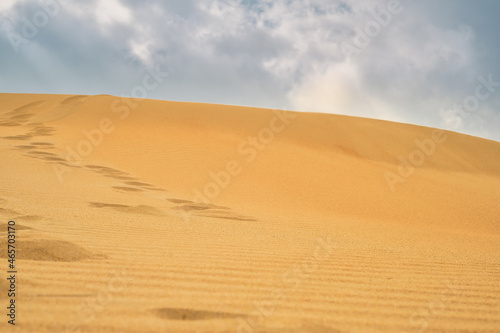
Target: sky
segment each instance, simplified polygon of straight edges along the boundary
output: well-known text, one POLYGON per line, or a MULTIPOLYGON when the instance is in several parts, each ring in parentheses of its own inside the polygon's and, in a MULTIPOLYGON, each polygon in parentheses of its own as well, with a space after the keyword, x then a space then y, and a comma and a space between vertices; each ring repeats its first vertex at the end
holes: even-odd
POLYGON ((360 116, 441 128, 500 141, 500 19, 500 0, 387 0, 168 0, 87 0, 1 0, 0 5, 0 92, 72 94, 105 94, 167 100, 225 104, 360 116))

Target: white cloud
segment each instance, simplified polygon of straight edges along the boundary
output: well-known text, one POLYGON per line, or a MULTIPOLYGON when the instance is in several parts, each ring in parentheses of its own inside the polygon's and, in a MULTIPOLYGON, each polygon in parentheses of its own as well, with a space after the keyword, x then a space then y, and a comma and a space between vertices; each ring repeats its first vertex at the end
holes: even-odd
POLYGON ((128 23, 131 21, 132 17, 130 10, 126 7, 118 0, 99 0, 95 11, 98 22, 104 25, 107 25, 115 23, 128 23))
POLYGON ((24 1, 16 0, 2 0, 0 3, 0 14, 5 14, 9 12, 14 6, 15 5, 23 2, 24 1))
POLYGON ((144 43, 137 42, 132 40, 131 42, 130 40, 130 46, 133 54, 138 58, 147 66, 151 67, 152 65, 151 53, 150 49, 151 45, 150 42, 142 42, 144 43))
POLYGON ((331 65, 324 73, 317 73, 317 72, 306 74, 299 84, 292 89, 288 95, 291 102, 292 107, 299 110, 328 113, 347 114, 352 114, 352 110, 359 107, 360 101, 360 93, 359 74, 356 66, 349 62, 331 65))
POLYGON ((287 96, 293 108, 307 111, 343 114, 430 125, 439 123, 439 109, 448 106, 449 99, 461 94, 456 89, 464 89, 467 83, 475 79, 472 69, 477 61, 474 48, 475 34, 471 27, 463 24, 453 28, 445 28, 432 24, 422 25, 422 17, 416 17, 407 7, 407 16, 393 17, 390 25, 377 36, 373 38, 370 44, 349 61, 345 61, 337 46, 344 42, 353 42, 355 27, 362 27, 373 18, 369 13, 376 5, 351 1, 349 3, 351 10, 348 14, 336 12, 327 15, 329 21, 316 20, 315 24, 310 23, 307 15, 297 15, 287 23, 288 28, 282 30, 282 34, 288 33, 290 41, 295 36, 294 44, 301 51, 294 55, 281 54, 282 59, 274 59, 264 63, 264 67, 276 75, 281 75, 287 69, 295 65, 295 72, 301 74, 294 77, 293 85, 287 96), (460 75, 463 81, 449 85, 449 77, 460 75), (346 18, 353 22, 347 25, 346 18))
POLYGON ((131 11, 118 0, 98 0, 90 2, 82 2, 71 0, 59 0, 63 9, 80 18, 90 20, 96 20, 99 25, 104 28, 110 25, 117 23, 127 24, 131 22, 133 17, 131 11))

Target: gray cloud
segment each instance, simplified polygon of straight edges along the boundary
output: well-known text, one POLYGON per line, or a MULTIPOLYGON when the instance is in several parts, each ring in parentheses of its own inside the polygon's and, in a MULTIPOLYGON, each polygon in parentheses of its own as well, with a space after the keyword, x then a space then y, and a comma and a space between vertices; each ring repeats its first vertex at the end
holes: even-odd
POLYGON ((364 47, 347 59, 341 45, 353 45, 359 30, 374 24, 373 12, 387 11, 390 1, 357 0, 333 1, 248 0, 166 1, 98 0, 83 2, 59 0, 59 11, 30 38, 23 35, 27 22, 42 21, 40 1, 33 0, 9 1, 0 4, 0 92, 26 92, 124 95, 141 82, 146 72, 158 66, 171 74, 160 87, 149 93, 149 98, 296 109, 305 111, 328 112, 370 117, 451 129, 500 141, 500 90, 481 103, 478 108, 459 121, 450 116, 449 108, 475 92, 479 76, 488 77, 491 73, 495 81, 500 81, 500 45, 496 42, 500 26, 495 16, 500 10, 499 1, 419 1, 401 0, 401 13, 392 14, 389 23, 364 47), (16 53, 12 45, 13 33, 25 39, 16 53))

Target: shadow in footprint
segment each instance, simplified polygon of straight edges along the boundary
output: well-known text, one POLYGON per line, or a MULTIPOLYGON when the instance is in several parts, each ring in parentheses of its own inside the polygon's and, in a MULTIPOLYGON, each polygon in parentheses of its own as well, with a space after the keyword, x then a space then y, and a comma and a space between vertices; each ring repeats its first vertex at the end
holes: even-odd
POLYGON ((33 142, 30 144, 38 146, 53 146, 53 144, 52 143, 44 142, 33 142))
POLYGON ((46 126, 43 124, 37 124, 37 125, 30 133, 33 137, 42 136, 50 136, 54 134, 55 130, 55 128, 47 126, 46 126))
POLYGON ((11 121, 3 121, 5 122, 0 122, 0 126, 7 127, 12 127, 21 126, 22 124, 17 122, 11 121))
MULTIPOLYGON (((6 232, 9 230, 8 227, 13 227, 6 223, 2 223, 1 225, 0 223, 0 232, 6 232)), ((32 228, 26 226, 20 225, 16 223, 15 227, 14 225, 16 231, 21 230, 28 230, 32 228)), ((16 220, 18 219, 13 219, 16 220)), ((11 228, 10 230, 12 230, 11 228)))
POLYGON ((94 170, 99 173, 104 174, 127 175, 126 174, 126 173, 122 171, 108 167, 101 166, 95 165, 88 165, 85 167, 94 170))
POLYGON ((61 101, 59 105, 50 109, 50 112, 42 114, 43 115, 38 115, 36 119, 40 122, 52 122, 66 117, 72 114, 77 111, 79 106, 86 100, 88 96, 81 96, 71 96, 61 101))
POLYGON ((243 316, 240 314, 236 314, 220 312, 216 312, 199 310, 178 308, 162 308, 158 309, 153 310, 157 316, 161 318, 170 320, 193 321, 199 320, 222 319, 230 319, 237 318, 243 316))
POLYGON ((112 204, 97 202, 90 202, 89 205, 95 208, 102 208, 113 209, 113 210, 125 213, 140 214, 159 216, 164 214, 160 209, 150 206, 144 205, 132 206, 117 204, 112 204))
POLYGON ((233 212, 230 208, 213 204, 197 203, 196 202, 178 199, 166 199, 169 201, 180 205, 171 208, 175 210, 180 210, 188 212, 192 212, 198 216, 213 218, 240 221, 258 221, 255 218, 246 216, 239 215, 233 212))
POLYGON ((169 201, 173 203, 179 204, 188 203, 193 203, 193 201, 186 200, 180 199, 167 199, 167 201, 169 201))
POLYGON ((32 108, 40 105, 44 103, 44 100, 41 100, 37 101, 24 105, 6 113, 8 115, 16 115, 20 112, 28 110, 32 108))
POLYGON ((140 180, 127 173, 119 170, 108 167, 97 165, 86 165, 85 167, 108 178, 112 178, 119 181, 124 185, 129 185, 127 186, 113 186, 112 188, 116 190, 130 192, 155 191, 165 191, 164 189, 158 188, 151 184, 139 181, 140 180))
POLYGON ((129 192, 140 192, 144 190, 140 188, 131 187, 119 186, 118 186, 113 186, 112 188, 116 190, 124 191, 129 192))
POLYGON ((45 136, 49 136, 54 135, 55 131, 55 129, 51 127, 48 127, 42 124, 39 123, 35 124, 29 124, 34 126, 30 131, 26 133, 13 136, 6 136, 2 137, 3 139, 12 140, 20 140, 24 141, 26 140, 30 140, 35 137, 45 136))
POLYGON ((257 333, 289 333, 342 333, 339 330, 322 326, 314 325, 307 325, 309 326, 293 327, 273 328, 267 327, 253 332, 257 333))
MULTIPOLYGON (((105 256, 95 254, 76 244, 66 241, 42 239, 36 239, 34 240, 27 240, 17 243, 16 242, 17 252, 17 259, 44 261, 67 262, 79 261, 86 259, 102 259, 107 257, 105 256)), ((0 240, 0 248, 7 248, 7 240, 0 240)), ((7 258, 7 251, 0 251, 0 258, 7 258)))
POLYGON ((86 95, 78 95, 76 96, 72 96, 65 99, 60 103, 61 105, 78 104, 82 103, 88 96, 86 95))
POLYGON ((28 222, 38 221, 44 219, 42 216, 34 215, 23 215, 19 216, 16 216, 14 219, 15 222, 16 220, 16 226, 18 221, 25 222, 25 221, 28 222))
POLYGON ((31 142, 31 145, 34 146, 39 149, 54 149, 55 147, 52 143, 42 142, 31 142))
POLYGON ((199 216, 207 217, 212 218, 225 219, 229 220, 242 221, 253 221, 253 222, 257 221, 257 219, 249 217, 233 215, 234 214, 221 214, 214 213, 210 214, 199 214, 199 216))
POLYGON ((30 103, 10 111, 5 113, 4 115, 7 116, 4 120, 9 120, 18 123, 22 124, 27 122, 34 114, 29 112, 32 108, 42 104, 45 102, 43 101, 38 101, 36 102, 30 103))
POLYGON ((63 158, 62 158, 55 154, 47 152, 39 151, 29 151, 27 155, 24 156, 26 156, 39 159, 50 162, 65 162, 67 161, 63 158))
POLYGON ((28 145, 18 145, 14 147, 15 149, 20 150, 29 150, 38 148, 36 146, 28 145))
POLYGON ((202 204, 189 204, 185 205, 175 207, 173 208, 177 210, 192 211, 201 211, 211 209, 207 206, 202 204))
POLYGON ((52 153, 40 151, 33 151, 31 152, 30 153, 30 154, 37 155, 52 156, 57 156, 57 155, 52 153))
POLYGON ((170 201, 176 203, 183 203, 185 204, 176 207, 173 209, 189 211, 194 210, 221 210, 230 211, 231 209, 227 207, 211 204, 197 203, 190 201, 180 200, 168 199, 170 201))
POLYGON ((10 140, 23 140, 21 141, 29 140, 33 137, 32 136, 28 134, 23 134, 19 135, 13 136, 8 136, 2 137, 3 139, 10 140))
POLYGON ((128 181, 126 182, 125 183, 125 184, 133 186, 146 187, 153 187, 153 185, 146 183, 135 181, 128 181))

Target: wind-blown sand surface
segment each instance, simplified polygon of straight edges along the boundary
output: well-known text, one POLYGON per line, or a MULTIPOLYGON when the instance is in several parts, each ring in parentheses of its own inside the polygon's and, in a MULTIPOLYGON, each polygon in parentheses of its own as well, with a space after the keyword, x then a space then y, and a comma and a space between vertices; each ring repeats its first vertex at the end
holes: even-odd
MULTIPOLYGON (((123 99, 111 96, 0 94, 0 222, 1 270, 7 272, 6 227, 8 220, 16 220, 18 285, 16 332, 474 332, 500 332, 500 143, 424 127, 338 115, 298 113, 230 106, 123 99)), ((3 314, 8 301, 5 281, 0 284, 3 314)), ((10 326, 4 313, 0 326, 2 331, 10 326)))

